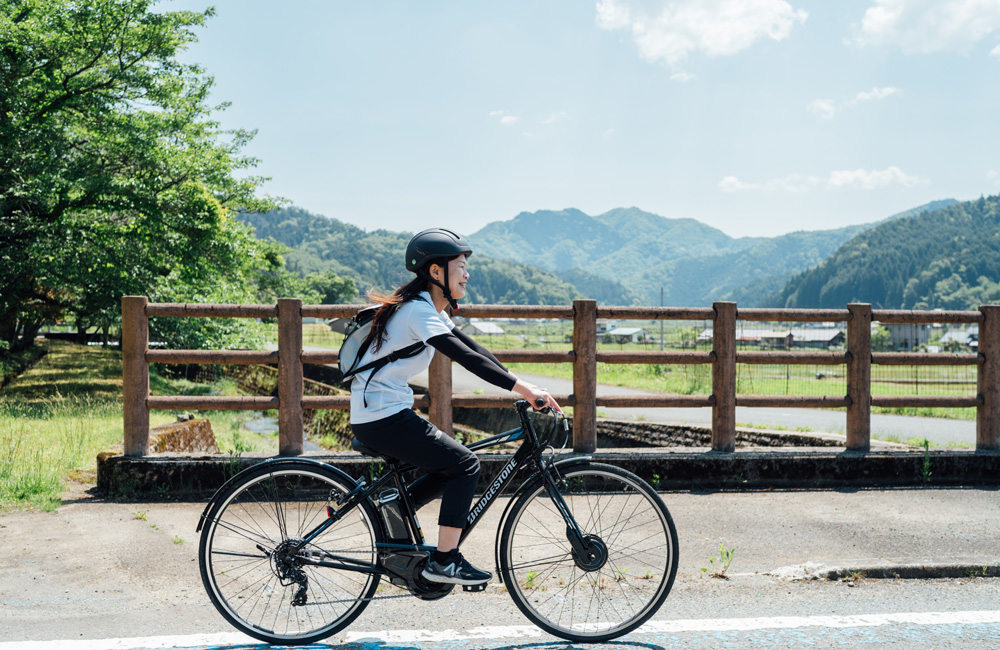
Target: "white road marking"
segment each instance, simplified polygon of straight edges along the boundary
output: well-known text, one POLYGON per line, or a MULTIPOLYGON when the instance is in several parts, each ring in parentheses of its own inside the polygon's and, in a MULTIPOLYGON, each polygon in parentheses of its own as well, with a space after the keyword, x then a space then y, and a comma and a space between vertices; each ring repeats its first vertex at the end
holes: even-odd
MULTIPOLYGON (((900 613, 842 616, 769 617, 724 619, 696 619, 648 622, 632 634, 655 634, 689 632, 747 631, 768 629, 825 628, 857 628, 898 625, 959 625, 1000 624, 1000 610, 900 613)), ((72 640, 0 642, 0 650, 129 650, 186 647, 259 644, 260 642, 240 633, 226 633, 94 640, 72 640)), ((463 631, 449 630, 438 631, 418 630, 347 631, 342 642, 426 643, 515 638, 540 638, 547 635, 537 628, 529 625, 514 626, 482 626, 463 631)))
MULTIPOLYGON (((433 631, 427 630, 399 630, 368 632, 346 632, 344 642, 356 642, 412 643, 417 642, 452 641, 516 638, 539 638, 546 634, 540 629, 531 625, 526 626, 484 626, 471 629, 461 633, 454 630, 433 631)), ((0 650, 5 650, 1 643, 0 650)))
POLYGON ((238 632, 231 633, 159 636, 136 638, 126 638, 91 640, 66 640, 11 642, 0 643, 0 650, 125 650, 207 646, 261 644, 258 640, 238 632))
POLYGON ((988 611, 940 612, 882 614, 842 616, 771 617, 763 618, 721 619, 702 619, 671 621, 652 621, 643 625, 637 632, 654 633, 698 632, 713 631, 744 631, 770 629, 787 629, 807 627, 841 628, 868 627, 903 624, 910 625, 940 625, 1000 623, 1000 610, 988 611))
MULTIPOLYGON (((1000 623, 1000 610, 985 611, 908 613, 841 616, 776 617, 721 619, 697 619, 647 622, 632 634, 725 631, 742 631, 772 629, 788 629, 808 627, 840 628, 881 626, 901 624, 916 625, 939 625, 1000 623)), ((439 642, 509 638, 514 637, 541 637, 544 633, 538 628, 531 626, 495 626, 476 628, 463 632, 452 630, 437 631, 421 630, 401 630, 360 632, 347 632, 345 642, 375 642, 396 643, 439 642)), ((0 650, 5 650, 0 643, 0 650)))

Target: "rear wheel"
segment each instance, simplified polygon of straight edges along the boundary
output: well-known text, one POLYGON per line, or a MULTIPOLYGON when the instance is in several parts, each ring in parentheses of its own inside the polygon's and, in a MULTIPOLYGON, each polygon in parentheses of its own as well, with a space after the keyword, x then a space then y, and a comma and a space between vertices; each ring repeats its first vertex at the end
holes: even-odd
POLYGON ((529 619, 547 632, 574 642, 595 642, 616 638, 637 628, 657 611, 667 597, 676 575, 678 546, 676 530, 668 510, 654 490, 634 474, 610 465, 582 464, 561 471, 560 494, 584 536, 575 549, 568 539, 567 524, 544 481, 537 481, 522 492, 512 508, 501 535, 500 566, 504 581, 516 605, 529 619))
POLYGON ((262 465, 219 499, 204 524, 199 549, 199 560, 203 583, 215 607, 233 626, 256 638, 278 645, 306 644, 330 636, 350 624, 367 606, 379 583, 379 576, 358 569, 376 564, 375 544, 382 538, 370 504, 365 502, 345 513, 341 519, 306 544, 303 539, 328 518, 328 504, 336 511, 336 500, 356 486, 352 480, 334 470, 308 463, 287 462, 272 466, 262 465), (319 567, 316 562, 331 563, 345 568, 319 567))

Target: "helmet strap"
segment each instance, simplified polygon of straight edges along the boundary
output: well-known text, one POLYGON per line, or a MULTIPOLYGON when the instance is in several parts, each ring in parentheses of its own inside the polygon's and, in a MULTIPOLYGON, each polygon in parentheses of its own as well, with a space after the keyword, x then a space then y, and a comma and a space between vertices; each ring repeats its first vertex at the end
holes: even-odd
POLYGON ((434 279, 426 269, 426 267, 419 270, 417 274, 424 278, 431 283, 441 288, 446 299, 453 310, 455 311, 459 310, 459 304, 454 299, 451 294, 448 282, 448 265, 446 264, 441 266, 444 270, 444 282, 443 284, 434 279))

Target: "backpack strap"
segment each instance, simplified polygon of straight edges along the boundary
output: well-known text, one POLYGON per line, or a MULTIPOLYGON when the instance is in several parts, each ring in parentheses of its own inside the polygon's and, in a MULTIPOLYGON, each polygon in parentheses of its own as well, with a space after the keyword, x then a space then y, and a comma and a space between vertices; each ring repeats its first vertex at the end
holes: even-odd
MULTIPOLYGON (((370 369, 371 371, 363 389, 363 404, 367 409, 366 390, 375 374, 382 368, 390 363, 394 362, 401 359, 411 358, 421 353, 426 346, 424 342, 418 342, 397 350, 396 350, 385 356, 374 360, 357 368, 352 368, 340 379, 344 383, 349 383, 357 375, 370 369)), ((355 363, 359 362, 363 355, 364 351, 360 351, 355 363)), ((412 299, 417 299, 426 300, 421 296, 416 296, 412 299)))
POLYGON ((366 364, 351 373, 350 379, 360 373, 370 369, 372 370, 365 384, 363 392, 363 403, 367 409, 366 391, 370 382, 378 370, 391 363, 401 359, 409 358, 421 353, 426 346, 423 342, 418 342, 389 354, 366 364))

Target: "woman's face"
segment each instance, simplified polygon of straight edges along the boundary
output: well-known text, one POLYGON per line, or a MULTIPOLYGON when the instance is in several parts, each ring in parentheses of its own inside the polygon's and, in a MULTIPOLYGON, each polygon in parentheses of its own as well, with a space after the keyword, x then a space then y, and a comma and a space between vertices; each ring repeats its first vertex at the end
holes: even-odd
MULTIPOLYGON (((466 292, 466 285, 470 276, 467 270, 467 259, 465 255, 461 255, 448 262, 448 276, 449 288, 453 299, 457 300, 463 298, 466 292)), ((437 281, 442 282, 444 281, 443 267, 434 264, 431 268, 431 274, 437 281)))

